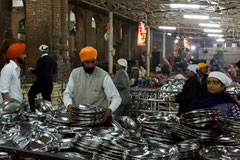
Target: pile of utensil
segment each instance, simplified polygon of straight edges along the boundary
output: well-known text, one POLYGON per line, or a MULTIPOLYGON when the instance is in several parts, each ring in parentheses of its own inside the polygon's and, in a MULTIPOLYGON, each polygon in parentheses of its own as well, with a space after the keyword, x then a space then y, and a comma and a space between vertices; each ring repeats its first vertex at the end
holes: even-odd
POLYGON ((101 119, 103 118, 104 112, 102 109, 102 108, 94 106, 86 105, 80 105, 77 107, 72 107, 71 118, 73 124, 79 126, 89 126, 96 125, 101 123, 101 119))

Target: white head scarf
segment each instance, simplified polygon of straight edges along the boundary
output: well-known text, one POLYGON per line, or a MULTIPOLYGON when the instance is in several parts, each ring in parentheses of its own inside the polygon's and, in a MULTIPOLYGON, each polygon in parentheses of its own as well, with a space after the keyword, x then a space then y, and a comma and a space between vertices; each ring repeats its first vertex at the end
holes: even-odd
POLYGON ((198 68, 199 70, 199 66, 195 64, 192 64, 188 65, 187 69, 195 73, 196 75, 197 73, 198 68))
POLYGON ((48 52, 48 48, 49 49, 47 45, 43 44, 41 46, 40 44, 39 50, 43 52, 48 52))
POLYGON ((117 62, 118 64, 124 67, 125 67, 126 71, 127 70, 128 64, 126 59, 122 58, 120 58, 117 62))
POLYGON ((213 71, 215 72, 211 72, 208 77, 208 78, 212 77, 216 78, 222 82, 224 84, 226 85, 224 86, 229 86, 230 85, 232 81, 227 75, 223 73, 218 71, 213 71))

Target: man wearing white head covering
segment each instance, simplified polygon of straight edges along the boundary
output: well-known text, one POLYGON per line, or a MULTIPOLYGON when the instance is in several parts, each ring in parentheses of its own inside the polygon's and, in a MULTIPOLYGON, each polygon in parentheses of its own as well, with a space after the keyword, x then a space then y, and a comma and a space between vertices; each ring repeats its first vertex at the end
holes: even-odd
POLYGON ((28 98, 31 111, 34 112, 36 108, 35 103, 35 99, 38 94, 41 93, 43 100, 51 101, 51 95, 53 88, 53 76, 55 72, 57 65, 55 59, 54 59, 48 55, 48 52, 49 48, 47 45, 43 44, 39 47, 40 54, 40 58, 37 61, 37 63, 36 68, 31 70, 31 72, 37 76, 37 78, 33 85, 32 84, 31 88, 28 93, 28 98))
POLYGON ((129 77, 126 71, 127 71, 128 64, 126 59, 122 58, 118 60, 116 66, 117 72, 113 80, 114 83, 119 92, 122 99, 121 105, 119 106, 117 110, 113 113, 115 117, 117 117, 127 115, 129 114, 129 108, 128 108, 131 103, 130 90, 130 84, 129 77))
POLYGON ((199 69, 198 65, 194 64, 190 65, 188 65, 187 69, 191 71, 196 74, 197 74, 197 70, 199 69))
POLYGON ((178 94, 175 98, 175 102, 179 103, 179 110, 177 116, 179 116, 184 113, 187 112, 188 108, 188 107, 191 103, 193 98, 197 96, 200 92, 201 90, 201 86, 200 81, 197 75, 197 72, 198 66, 194 64, 192 65, 190 65, 187 67, 186 74, 188 78, 185 83, 183 87, 182 92, 178 94))

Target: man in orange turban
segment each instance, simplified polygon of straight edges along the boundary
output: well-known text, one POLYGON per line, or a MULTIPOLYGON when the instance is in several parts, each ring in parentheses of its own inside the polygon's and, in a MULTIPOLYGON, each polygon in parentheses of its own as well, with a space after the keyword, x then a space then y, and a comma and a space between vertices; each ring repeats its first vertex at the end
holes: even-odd
POLYGON ((81 105, 87 104, 100 107, 102 108, 105 114, 101 120, 101 123, 104 123, 107 119, 111 112, 114 112, 118 108, 121 103, 121 98, 118 91, 115 86, 111 78, 107 72, 96 66, 97 50, 92 47, 87 46, 80 51, 79 55, 81 60, 82 66, 75 69, 71 72, 67 86, 63 96, 63 101, 68 110, 68 114, 70 121, 72 118, 72 107, 77 107, 81 105))
POLYGON ((207 89, 207 80, 208 76, 207 71, 207 67, 206 69, 207 65, 203 62, 202 62, 198 63, 199 68, 198 75, 198 76, 200 80, 201 85, 201 89, 202 91, 206 91, 207 89))
POLYGON ((6 53, 7 58, 9 59, 9 63, 4 66, 1 72, 0 81, 0 92, 2 96, 2 98, 0 101, 5 100, 9 98, 13 98, 21 102, 23 98, 21 90, 20 81, 20 74, 21 68, 25 63, 26 56, 25 52, 24 54, 26 45, 23 43, 13 43, 8 49, 6 53))

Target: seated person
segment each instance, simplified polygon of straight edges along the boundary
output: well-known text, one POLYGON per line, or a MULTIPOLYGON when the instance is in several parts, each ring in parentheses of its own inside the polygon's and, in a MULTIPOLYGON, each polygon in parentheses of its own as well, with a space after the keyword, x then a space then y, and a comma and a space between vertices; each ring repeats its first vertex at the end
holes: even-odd
POLYGON ((232 80, 223 73, 218 71, 214 71, 209 74, 207 81, 207 91, 202 92, 201 94, 194 99, 188 109, 188 111, 190 111, 198 109, 211 108, 218 109, 221 113, 222 117, 240 117, 240 110, 237 103, 234 100, 230 95, 225 92, 227 86, 231 84, 232 80))

